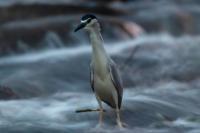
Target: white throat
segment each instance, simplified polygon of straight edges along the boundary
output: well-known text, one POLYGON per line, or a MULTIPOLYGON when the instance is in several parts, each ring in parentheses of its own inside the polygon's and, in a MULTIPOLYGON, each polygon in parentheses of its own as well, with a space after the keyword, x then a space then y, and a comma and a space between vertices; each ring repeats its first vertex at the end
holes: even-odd
POLYGON ((91 28, 93 29, 89 30, 91 45, 92 43, 92 64, 94 68, 96 73, 98 73, 98 75, 102 78, 106 75, 108 70, 107 67, 108 62, 110 58, 109 57, 107 54, 105 49, 103 45, 103 40, 99 29, 97 28, 91 28))
POLYGON ((103 45, 103 43, 104 43, 99 29, 95 28, 94 28, 89 31, 91 44, 92 44, 93 54, 94 56, 98 55, 98 56, 106 58, 108 57, 105 49, 103 45))

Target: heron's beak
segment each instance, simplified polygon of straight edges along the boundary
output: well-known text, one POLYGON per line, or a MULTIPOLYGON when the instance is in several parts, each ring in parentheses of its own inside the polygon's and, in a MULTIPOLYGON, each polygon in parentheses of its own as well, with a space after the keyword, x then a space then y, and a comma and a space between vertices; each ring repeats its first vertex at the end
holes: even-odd
POLYGON ((86 25, 86 23, 80 23, 74 31, 75 32, 76 32, 81 29, 85 27, 86 25))

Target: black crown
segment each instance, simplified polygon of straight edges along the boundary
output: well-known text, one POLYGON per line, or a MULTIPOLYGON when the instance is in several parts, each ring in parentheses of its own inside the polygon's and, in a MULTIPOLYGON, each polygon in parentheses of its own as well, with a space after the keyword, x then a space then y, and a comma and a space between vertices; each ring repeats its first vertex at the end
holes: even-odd
POLYGON ((88 18, 92 19, 96 19, 97 17, 95 15, 91 14, 87 14, 85 15, 80 19, 84 21, 85 20, 90 19, 88 18))

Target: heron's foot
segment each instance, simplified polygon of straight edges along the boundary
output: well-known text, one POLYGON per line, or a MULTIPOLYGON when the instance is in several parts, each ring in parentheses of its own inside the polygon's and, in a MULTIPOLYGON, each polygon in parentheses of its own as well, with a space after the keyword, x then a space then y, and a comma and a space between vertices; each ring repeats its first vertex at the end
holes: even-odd
POLYGON ((121 122, 122 121, 117 121, 117 124, 119 128, 123 128, 123 126, 121 122))
POLYGON ((120 129, 126 128, 128 125, 126 123, 119 121, 117 121, 117 124, 120 129))
POLYGON ((123 122, 121 122, 123 127, 125 128, 128 127, 128 124, 127 124, 123 122))

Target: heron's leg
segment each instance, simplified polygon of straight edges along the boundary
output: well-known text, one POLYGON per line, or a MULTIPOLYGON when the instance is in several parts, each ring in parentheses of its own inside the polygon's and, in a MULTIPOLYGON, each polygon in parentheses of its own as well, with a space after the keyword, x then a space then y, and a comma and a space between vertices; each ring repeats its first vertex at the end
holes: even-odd
POLYGON ((119 127, 122 128, 123 127, 120 116, 120 111, 118 107, 116 109, 117 119, 118 120, 116 120, 119 127))
POLYGON ((118 97, 115 96, 117 96, 117 92, 116 91, 113 95, 113 100, 115 101, 116 109, 115 109, 117 117, 116 121, 118 126, 121 128, 123 127, 120 116, 120 110, 118 106, 118 97))
POLYGON ((97 94, 95 94, 96 96, 96 98, 98 102, 100 108, 99 117, 99 126, 102 126, 103 118, 103 108, 101 100, 97 94))

